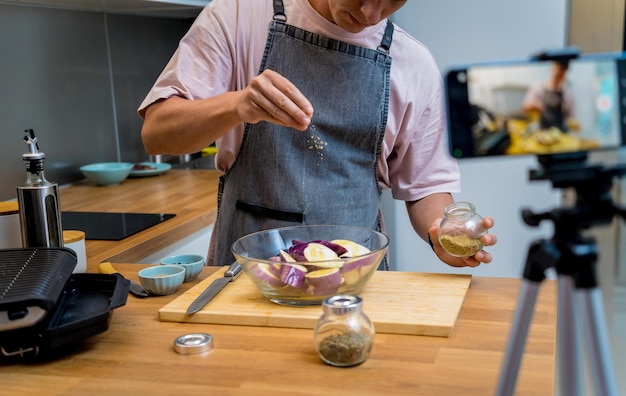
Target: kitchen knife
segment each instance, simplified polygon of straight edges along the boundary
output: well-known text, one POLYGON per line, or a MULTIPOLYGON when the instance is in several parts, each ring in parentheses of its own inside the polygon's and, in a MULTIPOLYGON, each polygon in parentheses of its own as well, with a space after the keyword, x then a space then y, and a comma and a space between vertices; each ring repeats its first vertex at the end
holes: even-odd
MULTIPOLYGON (((128 280, 130 281, 130 285, 129 289, 130 293, 138 297, 142 298, 148 296, 148 292, 140 285, 132 280, 128 280)), ((99 264, 99 269, 100 273, 107 274, 116 274, 123 277, 118 271, 114 269, 110 262, 104 262, 99 264)))
POLYGON ((233 262, 225 272, 223 277, 215 280, 190 304, 186 312, 187 315, 193 314, 200 310, 224 288, 228 283, 233 281, 238 278, 242 271, 241 265, 237 262, 233 262))

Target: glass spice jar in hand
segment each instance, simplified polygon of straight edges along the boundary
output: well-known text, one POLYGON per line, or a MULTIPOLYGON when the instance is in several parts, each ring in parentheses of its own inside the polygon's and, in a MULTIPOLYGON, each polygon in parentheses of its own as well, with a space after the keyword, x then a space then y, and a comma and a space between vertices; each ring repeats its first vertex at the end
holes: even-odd
POLYGON ((481 241, 482 236, 486 234, 487 230, 482 225, 482 217, 476 213, 474 205, 468 202, 456 202, 447 206, 444 210, 444 218, 440 223, 438 239, 440 243, 445 250, 450 254, 457 257, 467 257, 472 256, 483 248, 483 244, 481 241))
POLYGON ((375 333, 373 325, 362 309, 362 300, 359 296, 347 295, 336 295, 325 299, 323 303, 323 313, 316 325, 314 333, 314 343, 317 351, 323 361, 331 366, 345 367, 354 366, 362 363, 368 358, 373 346, 375 333))

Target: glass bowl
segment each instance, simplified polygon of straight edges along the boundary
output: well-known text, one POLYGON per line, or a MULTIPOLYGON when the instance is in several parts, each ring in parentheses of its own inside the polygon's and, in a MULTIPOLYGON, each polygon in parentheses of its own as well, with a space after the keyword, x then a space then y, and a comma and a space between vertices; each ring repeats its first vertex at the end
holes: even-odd
POLYGON ((388 249, 389 239, 385 234, 366 228, 342 225, 305 225, 271 229, 249 234, 239 239, 232 245, 231 249, 236 259, 242 266, 244 271, 265 297, 278 304, 299 306, 304 305, 319 305, 329 296, 340 294, 359 294, 377 269, 388 249), (301 255, 302 248, 307 242, 312 247, 320 247, 318 241, 328 241, 348 247, 348 251, 340 257, 330 257, 315 253, 301 255), (292 254, 285 255, 280 251, 285 252, 297 245, 295 258, 292 254), (355 243, 367 249, 356 249, 350 242, 355 243), (304 258, 318 255, 313 260, 304 258))

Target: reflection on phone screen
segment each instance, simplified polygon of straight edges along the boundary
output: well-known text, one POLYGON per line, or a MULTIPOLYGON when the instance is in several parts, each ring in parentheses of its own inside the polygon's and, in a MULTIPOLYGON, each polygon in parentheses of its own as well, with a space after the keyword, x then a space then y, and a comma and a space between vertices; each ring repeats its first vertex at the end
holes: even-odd
POLYGON ((620 77, 622 65, 615 59, 605 57, 598 59, 578 59, 551 61, 482 65, 450 71, 446 76, 449 130, 452 155, 458 158, 497 155, 547 154, 595 150, 620 146, 622 142, 621 95, 620 77))

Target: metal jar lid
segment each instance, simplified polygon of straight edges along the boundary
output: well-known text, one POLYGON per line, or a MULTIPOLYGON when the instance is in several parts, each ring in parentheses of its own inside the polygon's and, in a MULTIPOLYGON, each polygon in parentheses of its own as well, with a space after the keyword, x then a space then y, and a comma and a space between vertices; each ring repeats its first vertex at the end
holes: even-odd
POLYGON ((177 353, 182 354, 197 354, 207 352, 211 350, 213 346, 213 338, 211 335, 204 333, 193 333, 189 334, 182 335, 176 338, 174 342, 174 349, 177 353))

